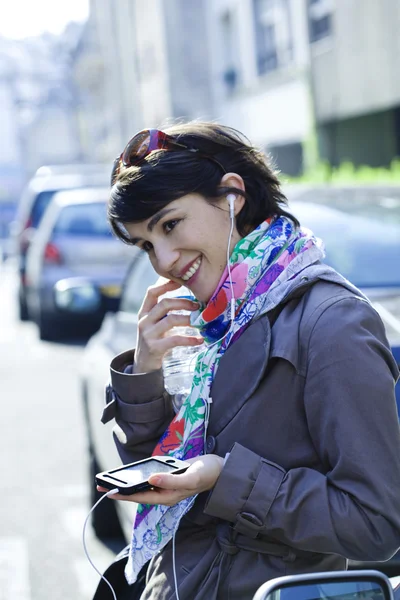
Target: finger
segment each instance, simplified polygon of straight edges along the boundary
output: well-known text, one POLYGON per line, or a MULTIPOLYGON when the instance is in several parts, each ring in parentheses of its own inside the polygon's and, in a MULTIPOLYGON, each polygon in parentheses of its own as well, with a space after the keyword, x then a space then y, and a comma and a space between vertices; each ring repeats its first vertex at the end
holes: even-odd
MULTIPOLYGON (((157 504, 160 503, 160 497, 161 489, 159 493, 153 490, 148 492, 141 492, 129 495, 125 494, 114 493, 107 496, 111 499, 116 500, 129 501, 139 503, 157 504)), ((170 490, 163 490, 162 495, 166 500, 173 499, 177 494, 176 492, 175 494, 170 490)), ((110 492, 110 490, 106 488, 100 486, 96 486, 99 492, 110 492)))
POLYGON ((185 490, 196 491, 200 483, 200 477, 198 472, 189 468, 187 471, 181 474, 154 474, 149 477, 149 483, 155 486, 161 490, 170 490, 181 491, 185 490))
MULTIPOLYGON (((117 493, 113 494, 108 495, 109 498, 115 500, 125 500, 123 499, 127 498, 122 495, 117 493)), ((96 486, 97 491, 107 493, 111 491, 110 489, 104 488, 100 486, 96 486)))
POLYGON ((149 313, 141 313, 141 317, 145 314, 149 322, 155 323, 166 317, 171 312, 179 310, 194 311, 199 309, 199 303, 190 299, 180 298, 164 298, 155 304, 149 313))
POLYGON ((149 313, 154 306, 158 303, 158 298, 169 291, 179 289, 180 285, 175 282, 171 280, 164 281, 164 283, 157 283, 153 285, 148 288, 141 307, 139 312, 145 314, 149 313))
POLYGON ((167 351, 179 346, 193 347, 202 345, 204 343, 204 339, 201 337, 190 336, 180 335, 171 335, 158 340, 154 340, 150 345, 151 347, 151 354, 154 356, 163 356, 167 351))
POLYGON ((145 492, 140 492, 124 498, 141 504, 160 505, 172 506, 175 505, 185 498, 192 496, 193 494, 192 490, 157 489, 157 490, 145 492))
MULTIPOLYGON (((161 337, 174 327, 191 327, 190 319, 189 315, 184 315, 173 313, 169 313, 158 321, 154 322, 154 323, 148 333, 157 338, 161 337)), ((147 322, 147 326, 150 327, 151 318, 146 318, 147 322)))

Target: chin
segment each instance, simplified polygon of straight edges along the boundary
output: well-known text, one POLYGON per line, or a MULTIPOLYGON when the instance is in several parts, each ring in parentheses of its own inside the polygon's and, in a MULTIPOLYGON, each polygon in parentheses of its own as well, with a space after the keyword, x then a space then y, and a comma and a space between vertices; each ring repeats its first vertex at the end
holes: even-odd
POLYGON ((192 285, 187 286, 199 302, 203 304, 207 304, 212 297, 218 284, 218 280, 213 287, 208 284, 207 286, 202 285, 199 281, 194 281, 192 285))
POLYGON ((198 301, 205 305, 208 304, 208 303, 211 298, 213 294, 213 292, 201 292, 195 293, 193 290, 193 293, 198 301))

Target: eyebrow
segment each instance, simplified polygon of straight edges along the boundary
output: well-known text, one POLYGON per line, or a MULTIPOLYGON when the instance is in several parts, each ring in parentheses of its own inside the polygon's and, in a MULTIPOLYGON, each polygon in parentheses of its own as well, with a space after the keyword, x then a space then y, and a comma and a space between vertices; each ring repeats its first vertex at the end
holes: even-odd
MULTIPOLYGON (((167 214, 177 209, 175 208, 164 208, 154 215, 149 222, 147 226, 147 230, 151 232, 159 221, 167 214)), ((135 237, 137 238, 131 238, 131 243, 135 245, 143 239, 139 237, 135 237)))

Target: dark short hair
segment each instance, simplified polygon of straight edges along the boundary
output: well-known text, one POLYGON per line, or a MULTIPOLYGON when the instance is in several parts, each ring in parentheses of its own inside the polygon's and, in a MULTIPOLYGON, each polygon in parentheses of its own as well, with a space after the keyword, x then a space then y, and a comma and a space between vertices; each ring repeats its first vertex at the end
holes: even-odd
POLYGON ((211 122, 191 121, 170 126, 162 130, 184 145, 198 149, 197 154, 186 150, 161 150, 152 152, 136 166, 122 168, 111 190, 108 208, 108 217, 112 230, 118 238, 127 243, 131 243, 123 224, 138 222, 148 219, 172 201, 191 193, 199 193, 212 203, 228 193, 244 195, 246 202, 235 220, 239 234, 243 236, 266 219, 275 215, 286 215, 299 227, 297 219, 285 210, 288 201, 281 190, 277 175, 264 153, 254 147, 242 133, 232 128, 211 122), (222 187, 220 183, 224 173, 235 172, 243 178, 245 186, 245 193, 233 187, 222 187))

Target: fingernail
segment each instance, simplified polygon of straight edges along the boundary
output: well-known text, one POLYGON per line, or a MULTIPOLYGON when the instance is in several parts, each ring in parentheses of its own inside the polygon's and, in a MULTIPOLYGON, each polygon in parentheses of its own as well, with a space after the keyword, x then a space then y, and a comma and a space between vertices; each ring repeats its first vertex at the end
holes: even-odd
POLYGON ((154 485, 159 485, 161 483, 162 479, 162 478, 158 476, 154 476, 152 477, 151 478, 151 484, 154 485))

